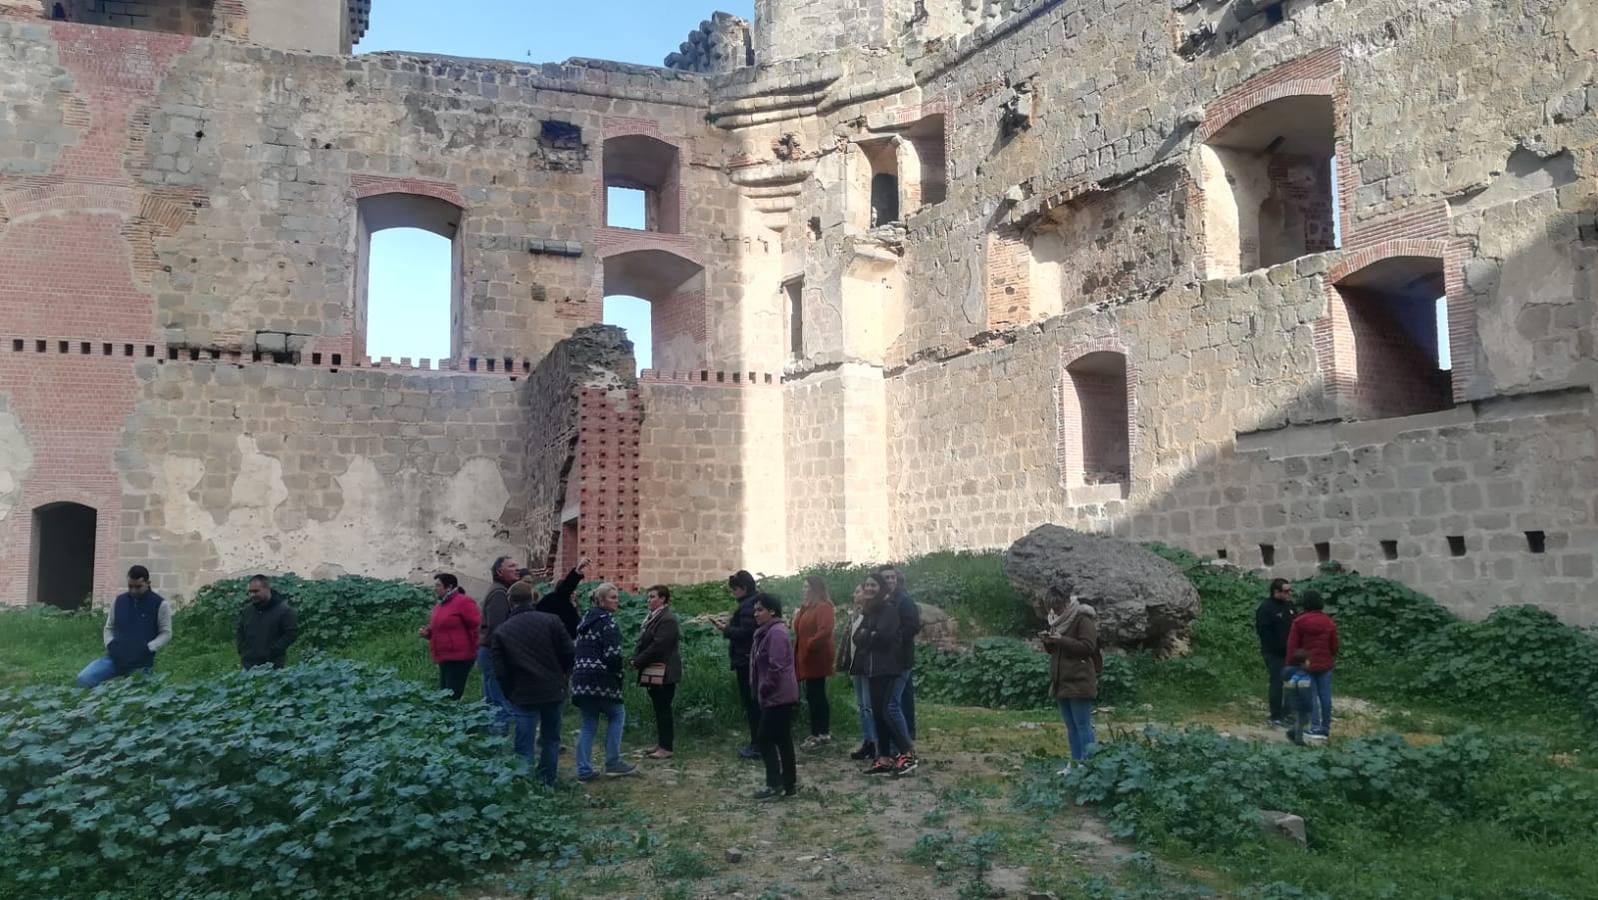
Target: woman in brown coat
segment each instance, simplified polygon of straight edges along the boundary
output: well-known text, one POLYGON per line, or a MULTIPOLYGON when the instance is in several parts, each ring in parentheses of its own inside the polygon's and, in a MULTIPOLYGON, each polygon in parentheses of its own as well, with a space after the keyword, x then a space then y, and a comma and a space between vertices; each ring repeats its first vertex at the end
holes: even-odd
POLYGON ((670 759, 674 751, 674 722, 672 706, 677 685, 682 679, 683 669, 680 651, 680 631, 678 622, 670 606, 670 589, 663 585, 655 585, 647 590, 647 603, 650 611, 642 627, 631 664, 638 672, 639 684, 645 688, 652 702, 657 728, 657 747, 646 756, 653 759, 670 759))
POLYGON ((809 576, 804 580, 802 588, 802 605, 794 616, 793 625, 796 643, 795 661, 797 678, 803 686, 810 717, 810 736, 802 742, 801 749, 812 750, 830 743, 830 706, 826 692, 827 679, 834 674, 833 636, 835 625, 835 611, 825 582, 820 576, 809 576))
POLYGON ((1067 729, 1071 761, 1060 773, 1068 773, 1076 762, 1086 759, 1095 740, 1092 724, 1092 710, 1097 694, 1100 659, 1095 610, 1072 595, 1048 614, 1048 628, 1042 636, 1043 647, 1051 654, 1051 694, 1057 701, 1067 729))

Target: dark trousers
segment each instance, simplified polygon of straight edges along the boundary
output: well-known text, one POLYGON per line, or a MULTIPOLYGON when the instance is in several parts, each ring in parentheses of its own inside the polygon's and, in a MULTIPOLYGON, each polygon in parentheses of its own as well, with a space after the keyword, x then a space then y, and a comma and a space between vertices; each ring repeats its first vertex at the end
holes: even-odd
POLYGON ((1268 680, 1268 694, 1269 718, 1273 721, 1284 721, 1287 717, 1289 711, 1284 707, 1282 673, 1285 666, 1285 658, 1278 656, 1268 656, 1263 657, 1268 680))
POLYGON ((677 685, 667 684, 646 687, 653 707, 657 731, 657 747, 671 752, 674 748, 674 725, 672 705, 677 685))
POLYGON ((460 700, 463 694, 475 660, 468 659, 457 661, 442 661, 438 663, 440 676, 439 683, 440 688, 450 692, 453 700, 460 700))
POLYGON ((806 701, 809 707, 810 725, 811 736, 830 735, 830 706, 826 690, 826 678, 804 680, 806 701))
POLYGON ((733 669, 737 683, 740 699, 743 705, 749 732, 751 745, 756 743, 759 724, 761 717, 761 711, 754 695, 750 679, 750 670, 747 664, 733 669))
POLYGON ((913 744, 899 718, 890 714, 889 709, 895 686, 899 681, 900 675, 890 674, 870 677, 869 686, 874 723, 878 738, 877 745, 878 755, 887 756, 887 747, 890 743, 903 754, 913 754, 913 744))
POLYGON ((797 778, 794 743, 792 737, 792 721, 796 704, 785 704, 778 706, 765 708, 760 711, 756 741, 765 765, 767 787, 790 794, 795 791, 797 778))

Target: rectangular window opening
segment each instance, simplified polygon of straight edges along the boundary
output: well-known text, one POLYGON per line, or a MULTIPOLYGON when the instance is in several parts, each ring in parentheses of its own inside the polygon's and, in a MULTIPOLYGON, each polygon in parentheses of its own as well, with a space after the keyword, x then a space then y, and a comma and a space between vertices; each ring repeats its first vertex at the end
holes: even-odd
POLYGON ((1396 540, 1382 540, 1380 544, 1384 560, 1393 561, 1398 559, 1398 544, 1396 540))
POLYGON ((636 230, 646 230, 649 193, 642 189, 608 186, 606 190, 606 226, 636 230))
POLYGON ((1545 532, 1540 530, 1525 531, 1525 534, 1529 552, 1533 554, 1542 554, 1546 552, 1546 541, 1545 532))
POLYGON ((789 356, 791 360, 800 360, 804 357, 803 336, 804 319, 803 310, 803 279, 793 279, 784 285, 788 308, 789 328, 789 356))
POLYGON ((1450 535, 1447 539, 1450 555, 1454 557, 1462 557, 1466 555, 1467 550, 1464 536, 1456 535, 1450 535))
POLYGON ((1262 544, 1259 545, 1262 565, 1267 566, 1273 566, 1275 563, 1275 548, 1273 544, 1262 544))
POLYGON ((1226 560, 1228 557, 1228 551, 1223 548, 1215 550, 1217 560, 1226 560))
POLYGON ((1314 548, 1318 563, 1324 564, 1331 562, 1331 550, 1329 542, 1316 542, 1314 548))

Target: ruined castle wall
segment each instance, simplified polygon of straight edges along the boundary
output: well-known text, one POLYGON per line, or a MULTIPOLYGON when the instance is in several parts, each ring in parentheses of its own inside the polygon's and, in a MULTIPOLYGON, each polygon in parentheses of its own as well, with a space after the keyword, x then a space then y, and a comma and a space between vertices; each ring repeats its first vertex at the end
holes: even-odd
POLYGON ((1259 567, 1269 545, 1277 572, 1306 575, 1324 555, 1371 573, 1394 575, 1471 614, 1513 601, 1541 602, 1570 621, 1595 621, 1598 595, 1583 577, 1598 550, 1598 508, 1590 484, 1594 442, 1592 329, 1596 134, 1567 111, 1586 107, 1587 76, 1556 77, 1554 70, 1591 72, 1598 24, 1580 5, 1554 2, 1501 11, 1496 4, 1288 4, 1288 22, 1252 35, 1243 49, 1205 48, 1186 59, 1172 51, 1165 7, 1127 3, 1095 16, 1064 2, 988 45, 928 58, 922 97, 942 91, 952 112, 949 200, 910 218, 905 261, 909 316, 886 368, 894 555, 958 546, 1001 547, 1044 520, 1169 542, 1259 567), (1195 141, 1233 108, 1312 88, 1336 94, 1342 249, 1222 280, 1204 281, 1205 203, 1195 141), (1340 403, 1335 388, 1350 376, 1330 349, 1329 284, 1380 261, 1409 254, 1436 258, 1445 269, 1452 341, 1454 410, 1338 425, 1355 407, 1340 403), (1129 483, 1067 486, 1083 423, 1062 403, 1073 359, 1103 351, 1125 353, 1129 376, 1129 483), (1009 84, 1024 79, 1036 94, 1029 126, 1006 139, 999 128, 1009 84), (1074 208, 1115 210, 1061 241, 1074 208), (1563 60, 1552 70, 1503 64, 1531 56, 1563 60), (1484 54, 1478 37, 1489 33, 1503 44, 1484 54), (1534 552, 1528 531, 1546 534, 1544 552, 1534 552))

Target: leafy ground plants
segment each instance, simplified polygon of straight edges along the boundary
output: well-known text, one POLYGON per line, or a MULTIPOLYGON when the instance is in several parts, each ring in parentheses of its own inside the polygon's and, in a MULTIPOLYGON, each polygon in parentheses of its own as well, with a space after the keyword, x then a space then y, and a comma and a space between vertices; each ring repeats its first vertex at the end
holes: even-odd
POLYGON ((66 688, 28 688, 0 695, 0 897, 401 897, 569 841, 572 820, 556 797, 537 791, 505 754, 503 743, 474 732, 480 707, 463 708, 388 672, 346 661, 321 661, 281 671, 255 670, 190 684, 174 684, 161 677, 118 680, 89 695, 66 688))

